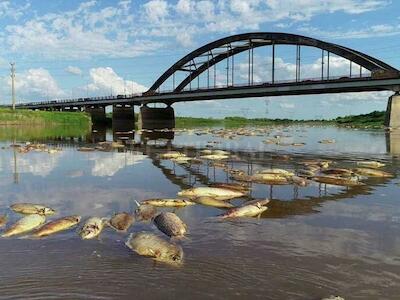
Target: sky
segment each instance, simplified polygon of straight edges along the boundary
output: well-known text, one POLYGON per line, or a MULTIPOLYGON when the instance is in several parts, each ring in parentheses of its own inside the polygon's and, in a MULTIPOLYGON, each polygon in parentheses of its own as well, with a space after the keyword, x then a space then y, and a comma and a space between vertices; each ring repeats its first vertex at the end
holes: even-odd
MULTIPOLYGON (((16 90, 18 102, 144 92, 167 69, 182 57, 205 44, 226 36, 248 32, 285 32, 308 36, 352 48, 380 59, 400 70, 400 1, 390 0, 171 0, 91 0, 87 1, 69 0, 22 0, 0 1, 0 104, 7 104, 11 102, 10 62, 16 62, 16 90)), ((176 115, 210 117, 239 116, 301 119, 332 118, 341 115, 365 113, 375 110, 385 110, 388 98, 393 92, 372 92, 305 96, 272 97, 180 103, 174 105, 176 115)), ((277 79, 284 80, 293 78, 295 63, 295 46, 276 46, 277 79)), ((271 47, 261 47, 254 52, 254 80, 261 82, 270 79, 271 47)), ((313 78, 320 75, 321 51, 312 48, 302 50, 302 77, 313 78)), ((246 82, 248 65, 245 56, 235 57, 235 82, 246 82)), ((347 75, 350 63, 342 58, 331 55, 331 67, 333 76, 347 75)), ((223 84, 224 65, 219 65, 216 73, 218 84, 223 84)), ((353 66, 353 72, 357 74, 357 66, 353 66)))

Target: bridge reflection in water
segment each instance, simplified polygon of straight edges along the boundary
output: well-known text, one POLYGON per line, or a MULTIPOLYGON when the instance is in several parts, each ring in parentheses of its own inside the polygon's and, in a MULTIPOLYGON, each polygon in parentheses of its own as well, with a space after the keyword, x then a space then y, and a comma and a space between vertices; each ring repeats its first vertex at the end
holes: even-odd
MULTIPOLYGON (((258 169, 269 168, 280 168, 297 170, 301 167, 300 161, 317 157, 304 154, 294 154, 280 158, 275 152, 266 152, 232 151, 233 158, 225 162, 226 167, 204 160, 188 164, 178 164, 168 160, 160 159, 159 154, 168 151, 180 151, 191 157, 198 157, 204 148, 198 148, 174 145, 174 131, 143 131, 136 135, 131 127, 127 128, 126 123, 121 127, 113 127, 111 132, 106 126, 97 126, 93 133, 85 140, 73 138, 60 138, 53 140, 46 140, 47 144, 64 148, 76 148, 83 145, 94 144, 108 140, 121 141, 125 144, 125 148, 113 150, 133 155, 141 153, 147 156, 151 161, 153 166, 160 170, 163 175, 173 184, 182 189, 190 188, 195 185, 208 186, 217 183, 232 183, 237 182, 228 175, 227 169, 240 169, 250 175, 258 169)), ((368 180, 366 186, 348 188, 344 187, 336 187, 314 182, 307 187, 300 187, 293 185, 273 185, 246 183, 250 189, 247 199, 258 199, 266 196, 271 199, 268 211, 261 217, 268 218, 283 218, 291 216, 317 213, 322 204, 328 201, 337 201, 353 198, 364 195, 372 194, 377 186, 387 183, 389 179, 380 179, 368 180)), ((390 149, 397 149, 400 135, 393 133, 387 135, 397 144, 390 149)), ((348 157, 338 157, 334 160, 339 164, 348 161, 348 157)), ((16 153, 15 158, 15 176, 18 177, 17 170, 18 157, 16 153)), ((317 159, 330 159, 331 157, 320 155, 317 159)), ((240 200, 234 200, 233 203, 239 203, 240 200)))

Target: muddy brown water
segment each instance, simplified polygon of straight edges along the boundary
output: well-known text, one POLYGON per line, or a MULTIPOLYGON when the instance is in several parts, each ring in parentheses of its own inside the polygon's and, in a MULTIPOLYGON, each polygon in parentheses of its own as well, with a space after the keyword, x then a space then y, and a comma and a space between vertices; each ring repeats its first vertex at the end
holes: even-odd
MULTIPOLYGON (((183 188, 208 185, 217 182, 233 182, 224 170, 205 163, 182 166, 167 160, 159 160, 157 154, 167 149, 183 151, 193 156, 206 147, 209 141, 219 141, 213 147, 234 152, 236 158, 227 164, 250 173, 262 168, 274 167, 297 170, 301 161, 307 159, 332 159, 338 167, 353 167, 356 160, 380 160, 388 165, 382 169, 397 175, 389 179, 365 179, 366 187, 347 188, 314 183, 307 187, 295 187, 291 185, 274 186, 258 184, 251 185, 251 194, 245 199, 236 199, 231 202, 238 205, 248 199, 271 198, 270 208, 261 217, 221 221, 214 218, 224 210, 198 205, 177 209, 164 209, 176 213, 188 226, 188 238, 179 242, 184 250, 184 264, 178 268, 133 254, 124 244, 128 234, 118 233, 108 228, 103 231, 99 239, 82 241, 74 229, 40 240, 23 237, 0 239, 0 299, 269 299, 318 299, 334 294, 349 299, 397 299, 400 292, 400 188, 397 176, 400 165, 390 139, 383 131, 367 131, 326 127, 273 128, 259 136, 243 136, 230 140, 208 134, 196 135, 196 131, 154 134, 160 139, 152 140, 152 135, 128 134, 129 142, 127 148, 108 152, 77 152, 77 147, 90 145, 90 141, 113 140, 122 135, 97 132, 88 137, 70 138, 50 138, 40 141, 52 147, 60 147, 63 151, 53 154, 37 152, 21 153, 8 145, 27 141, 19 136, 17 140, 4 140, 0 144, 0 200, 0 213, 9 215, 9 225, 21 217, 8 210, 11 204, 19 202, 32 202, 46 204, 57 210, 58 214, 47 219, 74 214, 82 215, 83 221, 90 216, 112 216, 115 212, 133 211, 136 207, 134 202, 157 197, 174 197, 183 188), (277 133, 283 134, 286 142, 306 142, 304 147, 271 145, 261 142, 277 133), (317 142, 325 138, 334 138, 337 143, 324 145, 317 142)), ((163 236, 152 223, 136 222, 128 232, 149 231, 163 236)))

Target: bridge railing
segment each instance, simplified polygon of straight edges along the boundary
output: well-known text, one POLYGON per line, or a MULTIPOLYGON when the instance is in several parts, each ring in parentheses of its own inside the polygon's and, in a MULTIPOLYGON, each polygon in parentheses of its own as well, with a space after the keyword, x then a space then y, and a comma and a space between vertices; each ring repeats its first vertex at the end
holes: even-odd
MULTIPOLYGON (((273 86, 277 85, 294 83, 301 84, 308 84, 314 82, 323 82, 357 80, 371 80, 373 79, 370 74, 360 74, 362 75, 350 76, 331 76, 328 78, 305 78, 301 81, 291 80, 276 80, 273 82, 261 82, 243 83, 231 85, 214 85, 207 87, 185 88, 182 92, 187 92, 204 91, 212 89, 219 89, 236 88, 245 87, 268 86, 273 86)), ((146 93, 134 93, 134 94, 102 96, 94 97, 79 98, 54 100, 48 101, 38 101, 27 103, 22 103, 17 105, 17 107, 33 106, 38 105, 58 105, 56 104, 64 105, 69 103, 73 104, 81 102, 84 103, 90 101, 94 101, 115 100, 122 99, 120 100, 128 99, 145 96, 146 93)), ((151 93, 151 96, 162 94, 170 94, 177 93, 173 90, 164 90, 151 93)))

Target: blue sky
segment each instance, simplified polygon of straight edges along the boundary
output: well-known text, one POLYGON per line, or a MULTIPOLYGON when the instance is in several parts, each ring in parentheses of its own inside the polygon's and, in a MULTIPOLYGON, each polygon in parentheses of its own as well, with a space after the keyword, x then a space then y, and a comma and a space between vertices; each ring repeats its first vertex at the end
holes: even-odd
MULTIPOLYGON (((17 98, 20 102, 33 100, 116 94, 142 91, 149 87, 167 68, 184 55, 208 42, 233 34, 254 31, 274 31, 296 33, 347 46, 379 58, 395 67, 400 69, 400 2, 392 0, 203 0, 170 0, 100 1, 21 0, 17 1, 0 1, 0 81, 0 103, 10 103, 9 62, 15 61, 17 73, 17 98)), ((240 115, 250 117, 315 118, 360 113, 385 109, 389 92, 267 98, 214 101, 175 104, 176 111, 178 115, 220 117, 228 115, 240 115)), ((281 46, 277 51, 280 65, 279 76, 283 79, 289 77, 295 63, 293 55, 294 47, 281 46)), ((255 77, 261 81, 269 77, 265 67, 270 61, 269 50, 261 48, 255 55, 255 77)), ((304 73, 310 77, 315 76, 314 68, 320 58, 320 52, 303 52, 304 73)), ((332 64, 339 76, 348 69, 347 62, 334 56, 332 64)), ((238 57, 235 68, 239 80, 245 78, 245 58, 238 57)))

